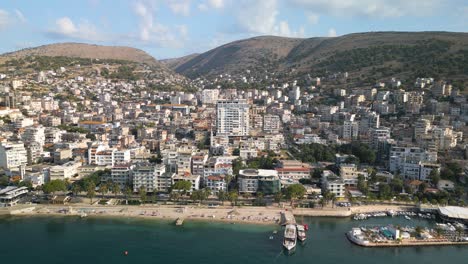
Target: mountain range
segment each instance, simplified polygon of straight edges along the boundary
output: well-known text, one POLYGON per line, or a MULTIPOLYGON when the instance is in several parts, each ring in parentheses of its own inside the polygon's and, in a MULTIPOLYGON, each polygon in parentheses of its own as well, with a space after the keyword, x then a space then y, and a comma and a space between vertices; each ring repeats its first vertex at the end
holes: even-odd
POLYGON ((468 33, 440 32, 370 32, 366 33, 357 33, 336 37, 292 38, 269 36, 264 36, 235 41, 215 48, 200 54, 193 54, 179 58, 170 59, 159 61, 142 50, 128 47, 115 47, 73 43, 66 43, 47 45, 4 54, 2 56, 15 58, 34 55, 47 56, 66 56, 73 57, 127 60, 171 69, 175 72, 190 78, 194 78, 202 76, 213 76, 224 73, 236 74, 249 70, 260 74, 266 71, 275 72, 279 75, 291 74, 296 75, 308 73, 319 75, 329 72, 349 72, 351 76, 358 78, 373 78, 377 79, 392 76, 401 76, 411 78, 418 76, 422 77, 427 76, 446 78, 457 80, 466 80, 468 76, 468 33))

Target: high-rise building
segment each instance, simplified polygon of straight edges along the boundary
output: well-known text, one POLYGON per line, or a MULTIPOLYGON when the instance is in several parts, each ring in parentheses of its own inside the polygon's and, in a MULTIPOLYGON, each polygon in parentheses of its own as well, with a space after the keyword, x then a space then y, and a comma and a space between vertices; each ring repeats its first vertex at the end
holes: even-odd
POLYGON ((217 135, 238 136, 245 136, 249 135, 249 105, 245 99, 234 99, 230 100, 219 100, 217 103, 217 135))

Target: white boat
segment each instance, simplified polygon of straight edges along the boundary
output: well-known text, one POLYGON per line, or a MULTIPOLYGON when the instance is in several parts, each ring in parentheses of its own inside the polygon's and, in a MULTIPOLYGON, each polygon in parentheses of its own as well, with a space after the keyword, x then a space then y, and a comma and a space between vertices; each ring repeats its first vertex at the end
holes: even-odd
POLYGON ((291 224, 287 224, 285 228, 284 235, 283 245, 286 250, 291 251, 295 249, 297 240, 297 233, 296 226, 291 224))
POLYGON ((304 242, 306 239, 306 233, 305 226, 303 225, 298 225, 296 226, 297 230, 297 239, 302 242, 304 242))
POLYGON ((408 216, 406 215, 404 216, 406 220, 410 220, 412 219, 408 216))

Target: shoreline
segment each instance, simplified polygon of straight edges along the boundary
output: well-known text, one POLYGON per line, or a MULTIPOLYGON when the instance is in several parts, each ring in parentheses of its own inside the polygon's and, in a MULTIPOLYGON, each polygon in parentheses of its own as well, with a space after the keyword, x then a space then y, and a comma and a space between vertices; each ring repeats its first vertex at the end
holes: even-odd
POLYGON ((296 222, 295 217, 307 216, 308 217, 327 217, 346 218, 358 213, 368 213, 392 210, 397 211, 407 211, 417 209, 417 207, 411 206, 377 205, 342 208, 322 208, 318 209, 302 208, 256 207, 243 207, 221 206, 213 208, 193 206, 179 206, 155 205, 151 206, 147 205, 143 206, 122 205, 120 206, 75 204, 73 205, 23 205, 11 208, 4 208, 0 209, 0 215, 25 216, 46 216, 50 215, 59 216, 81 216, 101 218, 101 217, 122 218, 158 219, 162 220, 175 221, 180 218, 186 221, 196 221, 228 223, 262 225, 281 225, 284 220, 282 213, 292 223, 296 222))
POLYGON ((0 215, 21 216, 72 216, 88 218, 113 218, 130 219, 128 218, 149 220, 152 219, 159 220, 176 221, 179 217, 185 221, 197 221, 259 225, 267 225, 276 226, 280 225, 282 219, 281 214, 287 214, 289 218, 295 219, 290 211, 278 208, 250 207, 228 207, 212 208, 188 206, 103 206, 77 205, 70 206, 56 205, 38 205, 10 208, 6 214, 4 210, 0 211, 0 215))

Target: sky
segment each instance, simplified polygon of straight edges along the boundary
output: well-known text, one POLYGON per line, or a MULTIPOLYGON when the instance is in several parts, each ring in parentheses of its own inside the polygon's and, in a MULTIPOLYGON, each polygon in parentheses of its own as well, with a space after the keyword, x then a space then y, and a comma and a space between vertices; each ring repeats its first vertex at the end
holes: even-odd
POLYGON ((306 38, 327 36, 334 37, 357 32, 380 31, 443 31, 468 32, 468 0, 227 0, 39 0, 0 0, 0 53, 59 42, 77 42, 104 45, 130 46, 144 50, 158 59, 173 58, 195 53, 201 53, 231 41, 263 35, 306 38))

